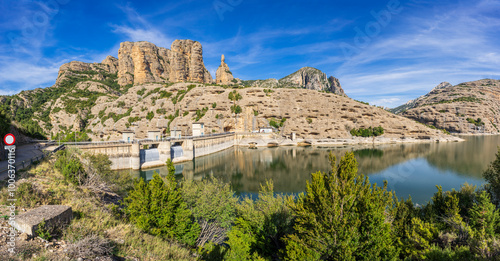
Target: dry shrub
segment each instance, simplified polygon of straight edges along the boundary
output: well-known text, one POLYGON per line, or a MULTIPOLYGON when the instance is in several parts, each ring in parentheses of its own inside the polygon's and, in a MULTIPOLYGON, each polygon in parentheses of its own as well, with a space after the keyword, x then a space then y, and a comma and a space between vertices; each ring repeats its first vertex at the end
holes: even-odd
POLYGON ((113 247, 111 243, 108 239, 103 238, 94 234, 91 235, 87 236, 76 242, 68 245, 67 252, 68 257, 76 259, 77 258, 93 258, 109 256, 113 253, 113 247))

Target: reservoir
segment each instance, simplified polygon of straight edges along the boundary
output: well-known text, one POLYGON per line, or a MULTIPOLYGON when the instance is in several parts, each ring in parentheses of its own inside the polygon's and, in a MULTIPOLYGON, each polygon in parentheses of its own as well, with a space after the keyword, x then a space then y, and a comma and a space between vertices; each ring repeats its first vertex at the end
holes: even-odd
MULTIPOLYGON (((494 159, 500 142, 500 136, 464 136, 465 142, 375 145, 331 147, 319 147, 315 146, 305 147, 285 146, 281 147, 252 149, 245 147, 233 147, 220 152, 197 158, 192 161, 176 164, 176 173, 178 178, 194 179, 198 180, 212 176, 229 183, 237 194, 242 195, 255 196, 260 189, 260 185, 269 180, 273 180, 275 192, 289 194, 296 194, 305 191, 306 181, 310 179, 310 174, 317 171, 329 171, 328 153, 332 152, 337 158, 337 162, 347 151, 353 151, 358 162, 358 172, 367 175, 372 183, 376 183, 381 186, 386 179, 389 189, 395 191, 397 196, 405 198, 412 197, 414 203, 423 204, 430 200, 433 195, 437 190, 435 185, 441 185, 444 191, 454 189, 458 190, 462 184, 467 183, 475 185, 479 187, 485 183, 482 174, 494 159)), ((163 175, 167 174, 166 166, 139 171, 125 170, 135 176, 149 180, 155 171, 163 175)))

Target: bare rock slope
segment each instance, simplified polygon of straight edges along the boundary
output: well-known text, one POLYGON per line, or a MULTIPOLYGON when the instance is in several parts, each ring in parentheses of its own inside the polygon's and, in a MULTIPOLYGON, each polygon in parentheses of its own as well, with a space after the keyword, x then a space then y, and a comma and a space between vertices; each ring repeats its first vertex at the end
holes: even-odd
POLYGON ((427 94, 421 97, 395 109, 401 115, 435 127, 441 129, 445 129, 450 132, 466 134, 489 133, 499 133, 500 119, 500 80, 483 79, 485 80, 462 83, 458 85, 454 86, 446 82, 439 85, 427 94))

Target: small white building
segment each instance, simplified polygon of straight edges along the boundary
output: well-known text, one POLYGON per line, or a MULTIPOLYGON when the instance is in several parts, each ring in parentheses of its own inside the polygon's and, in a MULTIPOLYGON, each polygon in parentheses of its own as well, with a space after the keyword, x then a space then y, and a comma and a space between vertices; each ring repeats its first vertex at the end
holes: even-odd
POLYGON ((151 140, 157 141, 161 140, 161 130, 149 130, 148 133, 148 139, 151 140))
POLYGON ((193 123, 192 124, 192 136, 203 136, 204 134, 204 123, 200 122, 195 122, 193 123))
POLYGON ((132 142, 134 139, 135 134, 134 131, 126 130, 125 131, 121 131, 122 135, 122 140, 125 142, 132 142))
POLYGON ((259 129, 259 133, 271 133, 273 132, 273 128, 269 127, 270 128, 261 128, 259 129))

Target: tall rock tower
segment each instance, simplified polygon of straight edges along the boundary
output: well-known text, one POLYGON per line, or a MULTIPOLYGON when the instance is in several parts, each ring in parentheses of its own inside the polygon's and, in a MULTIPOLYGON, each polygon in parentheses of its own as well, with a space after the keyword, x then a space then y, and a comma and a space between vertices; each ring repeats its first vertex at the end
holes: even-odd
POLYGON ((223 54, 221 57, 221 64, 218 68, 216 72, 216 83, 219 84, 228 85, 226 84, 231 84, 234 82, 232 82, 234 78, 228 66, 225 62, 225 58, 223 54))

